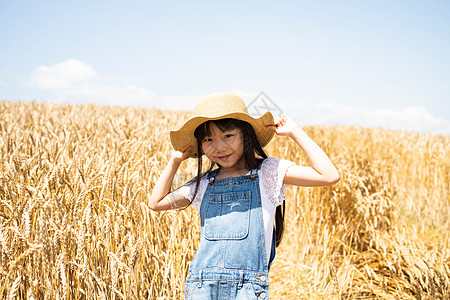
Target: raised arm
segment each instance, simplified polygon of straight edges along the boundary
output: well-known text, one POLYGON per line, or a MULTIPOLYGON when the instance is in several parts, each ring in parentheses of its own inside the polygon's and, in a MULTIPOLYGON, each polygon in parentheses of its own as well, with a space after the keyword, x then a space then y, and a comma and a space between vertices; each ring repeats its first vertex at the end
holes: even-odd
POLYGON ((191 149, 189 147, 185 152, 173 151, 170 159, 167 165, 161 174, 154 187, 151 195, 149 201, 149 206, 152 210, 159 211, 171 209, 181 208, 186 206, 191 202, 183 196, 175 192, 170 192, 174 177, 182 161, 189 157, 191 149))
POLYGON ((311 167, 295 165, 289 167, 285 175, 283 183, 292 185, 305 186, 324 186, 331 185, 338 182, 340 178, 339 173, 331 161, 321 148, 292 120, 282 115, 274 126, 268 126, 267 129, 272 130, 278 135, 291 137, 301 148, 311 162, 311 167))

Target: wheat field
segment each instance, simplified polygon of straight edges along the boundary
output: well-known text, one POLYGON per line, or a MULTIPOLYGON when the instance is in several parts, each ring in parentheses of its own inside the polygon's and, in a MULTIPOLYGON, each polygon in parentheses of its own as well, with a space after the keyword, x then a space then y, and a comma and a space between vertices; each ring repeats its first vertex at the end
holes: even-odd
MULTIPOLYGON (((198 243, 200 229, 198 215, 193 207, 183 210, 160 213, 150 211, 146 203, 149 195, 172 150, 167 133, 188 117, 189 113, 151 109, 86 105, 81 106, 0 101, 0 299, 182 299, 185 275, 198 243)), ((289 187, 286 194, 286 228, 285 235, 270 273, 271 299, 450 299, 450 195, 450 136, 410 133, 390 130, 335 126, 312 126, 304 129, 327 153, 340 171, 341 181, 332 187, 313 188, 289 187)), ((308 164, 304 155, 289 139, 276 137, 266 148, 268 155, 292 160, 301 164, 308 164)), ((174 183, 174 189, 196 174, 196 161, 190 160, 183 163, 174 183)))

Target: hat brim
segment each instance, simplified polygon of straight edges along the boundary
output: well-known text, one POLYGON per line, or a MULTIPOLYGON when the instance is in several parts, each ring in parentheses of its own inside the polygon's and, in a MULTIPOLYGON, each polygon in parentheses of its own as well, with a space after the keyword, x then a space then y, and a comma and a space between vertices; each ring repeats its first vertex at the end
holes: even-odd
POLYGON ((271 140, 274 134, 273 130, 266 130, 266 126, 274 125, 274 120, 273 116, 269 111, 259 118, 254 118, 251 116, 242 112, 234 112, 218 116, 196 116, 186 121, 182 127, 178 130, 170 132, 170 140, 175 150, 183 152, 188 148, 192 147, 191 153, 190 157, 198 157, 197 145, 197 141, 194 135, 194 132, 198 126, 207 121, 229 118, 232 118, 245 121, 252 125, 261 147, 265 147, 271 140))

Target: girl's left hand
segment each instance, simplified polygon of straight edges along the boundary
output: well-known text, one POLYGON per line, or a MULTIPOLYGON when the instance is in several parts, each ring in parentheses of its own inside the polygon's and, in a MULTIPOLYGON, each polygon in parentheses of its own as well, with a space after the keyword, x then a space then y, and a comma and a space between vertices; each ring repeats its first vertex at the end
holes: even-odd
POLYGON ((298 126, 296 122, 284 115, 281 115, 275 122, 275 124, 266 127, 266 130, 273 130, 277 135, 282 136, 290 136, 291 134, 298 126))
POLYGON ((180 163, 186 159, 189 158, 192 148, 193 147, 189 147, 183 152, 174 150, 172 151, 171 158, 174 162, 179 163, 180 163))

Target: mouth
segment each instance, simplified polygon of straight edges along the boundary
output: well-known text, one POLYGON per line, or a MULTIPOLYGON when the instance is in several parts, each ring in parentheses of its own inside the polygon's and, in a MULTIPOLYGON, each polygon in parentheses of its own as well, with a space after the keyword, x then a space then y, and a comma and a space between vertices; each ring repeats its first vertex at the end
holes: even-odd
POLYGON ((229 158, 230 156, 231 158, 231 154, 227 155, 217 156, 218 159, 223 161, 227 161, 229 158))

